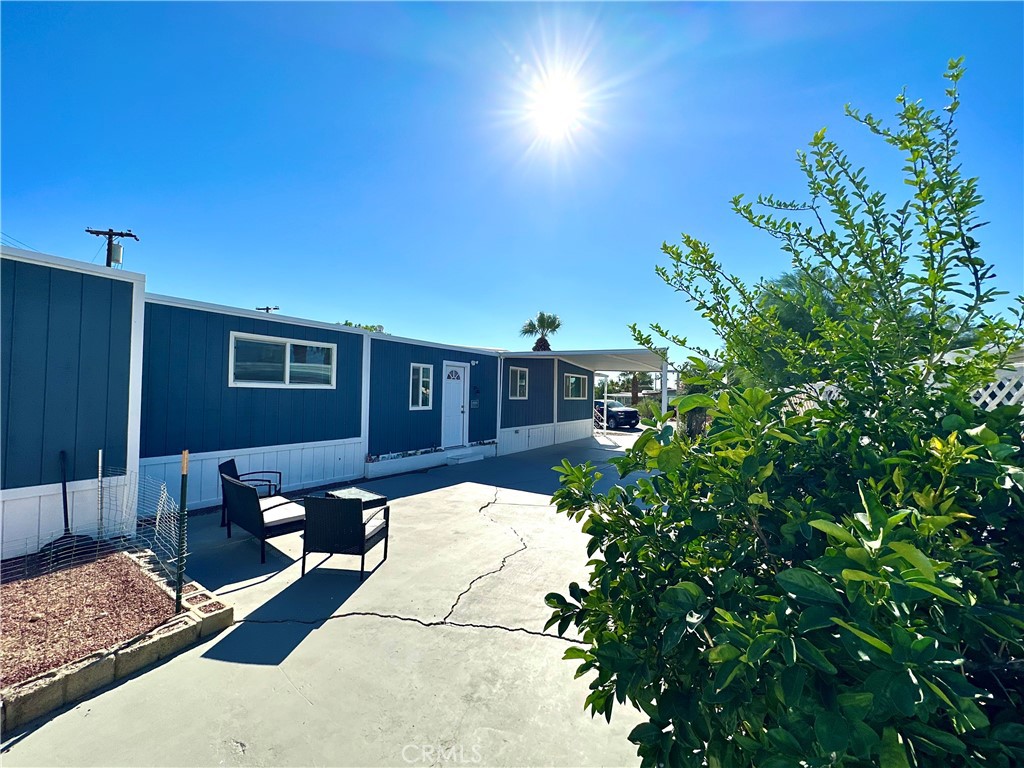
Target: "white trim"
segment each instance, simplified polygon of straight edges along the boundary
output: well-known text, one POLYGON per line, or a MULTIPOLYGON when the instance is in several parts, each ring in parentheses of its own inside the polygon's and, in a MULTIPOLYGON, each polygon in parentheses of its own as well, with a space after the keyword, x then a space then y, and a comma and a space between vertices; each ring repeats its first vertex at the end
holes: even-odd
POLYGON ((338 357, 337 352, 337 344, 333 343, 263 335, 237 331, 229 331, 228 387, 245 388, 292 389, 336 389, 338 357), (262 382, 236 381, 234 368, 235 352, 235 343, 237 339, 285 345, 285 382, 262 382), (331 379, 330 384, 316 384, 308 383, 296 384, 290 383, 291 349, 292 345, 319 347, 329 347, 332 352, 331 379))
POLYGON ((140 281, 134 283, 132 298, 131 334, 130 346, 128 406, 126 456, 126 468, 130 476, 138 473, 140 457, 142 388, 144 348, 145 308, 144 278, 140 281))
POLYGON ((362 364, 360 436, 364 443, 364 455, 368 453, 370 395, 371 391, 371 346, 369 338, 364 337, 361 341, 362 347, 362 364))
MULTIPOLYGON (((668 364, 667 360, 662 360, 661 377, 661 410, 663 414, 668 411, 668 364)), ((678 390, 678 381, 677 383, 677 392, 678 390)))
POLYGON ((552 424, 557 423, 558 419, 559 403, 559 361, 555 357, 552 364, 553 374, 552 389, 552 424))
POLYGON ((562 399, 568 401, 581 401, 589 399, 589 376, 586 374, 571 373, 567 372, 563 374, 562 399), (583 380, 582 396, 576 397, 566 394, 570 377, 579 378, 583 380))
POLYGON ((503 381, 504 363, 505 361, 503 357, 499 357, 497 364, 498 377, 496 390, 497 402, 496 413, 495 433, 496 438, 501 428, 503 397, 503 381))
POLYGON ((469 403, 469 379, 471 362, 443 360, 442 366, 441 387, 442 406, 441 411, 441 431, 440 440, 442 449, 456 448, 468 445, 469 439, 469 414, 470 410, 469 403), (463 393, 462 402, 463 414, 461 436, 461 444, 444 446, 444 437, 445 405, 444 395, 445 385, 447 378, 447 371, 448 367, 459 368, 463 371, 461 376, 463 393))
POLYGON ((433 349, 447 350, 499 357, 501 353, 496 350, 478 347, 455 345, 397 336, 385 333, 367 332, 375 340, 376 340, 421 346, 433 349))
POLYGON ((509 380, 508 399, 513 400, 529 400, 529 369, 515 366, 510 366, 508 370, 509 372, 509 380), (513 376, 513 372, 522 372, 526 374, 525 385, 526 394, 522 396, 514 395, 513 392, 513 384, 512 380, 513 376))
POLYGON ((145 274, 110 268, 103 266, 32 251, 2 246, 0 250, 0 256, 14 260, 30 263, 113 279, 138 283, 145 283, 145 274))
POLYGON ((209 312, 225 315, 249 318, 256 320, 267 321, 322 329, 341 333, 368 336, 369 332, 359 328, 321 321, 311 320, 285 315, 271 314, 261 311, 233 307, 195 300, 150 293, 146 293, 146 301, 150 303, 209 312))
POLYGON ((599 355, 618 355, 647 354, 649 350, 642 348, 621 349, 574 350, 530 351, 519 352, 507 351, 501 353, 505 357, 559 357, 566 358, 576 356, 599 355))
MULTIPOLYGON (((499 350, 477 347, 440 343, 367 331, 361 328, 279 314, 269 314, 259 311, 152 293, 146 293, 146 301, 151 303, 210 312, 232 316, 251 318, 257 320, 283 323, 359 335, 376 340, 416 345, 436 349, 446 349, 496 357, 501 354, 499 350)), ((121 272, 117 274, 131 274, 121 272)))
POLYGON ((433 410, 433 405, 435 398, 435 379, 433 375, 434 364, 430 364, 414 362, 410 363, 409 396, 409 411, 424 411, 433 410), (429 369, 430 372, 429 377, 430 384, 429 401, 427 405, 422 405, 422 375, 423 369, 429 369), (421 390, 418 399, 419 405, 412 405, 413 392, 413 369, 420 368, 420 374, 421 390))
POLYGON ((507 358, 552 358, 559 359, 590 371, 605 370, 615 370, 657 372, 661 370, 662 357, 644 348, 633 349, 603 350, 560 350, 556 352, 503 352, 502 355, 507 358), (589 363, 584 364, 580 359, 589 363))

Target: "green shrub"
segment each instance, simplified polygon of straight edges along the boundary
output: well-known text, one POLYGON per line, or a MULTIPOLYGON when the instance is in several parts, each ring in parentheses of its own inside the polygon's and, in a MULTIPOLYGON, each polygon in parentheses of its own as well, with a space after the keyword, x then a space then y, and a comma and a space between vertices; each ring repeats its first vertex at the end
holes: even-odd
POLYGON ((660 402, 652 398, 647 398, 641 397, 634 406, 638 411, 641 417, 649 419, 654 418, 661 413, 660 402))
POLYGON ((765 302, 722 269, 706 245, 684 235, 684 247, 664 246, 672 264, 659 272, 693 302, 722 336, 725 359, 755 378, 768 350, 812 380, 817 367, 845 372, 833 380, 835 399, 808 396, 808 410, 797 412, 789 389, 727 387, 724 378, 704 367, 709 394, 690 394, 675 401, 681 414, 705 407, 712 422, 705 433, 687 438, 662 419, 645 421, 646 430, 623 458, 613 460, 622 478, 638 472, 641 479, 596 494, 594 467, 562 465, 556 508, 583 523, 591 559, 589 584, 546 596, 560 634, 575 624, 585 641, 565 654, 593 678, 585 705, 610 719, 615 702, 629 702, 649 717, 629 735, 645 765, 781 768, 792 766, 1010 766, 1024 763, 1024 600, 1024 480, 1021 408, 982 411, 968 397, 1020 344, 1020 315, 1013 324, 988 310, 999 293, 989 287, 992 272, 976 254, 976 181, 960 175, 953 123, 962 64, 951 62, 946 117, 900 97, 899 128, 891 131, 872 117, 849 113, 903 152, 914 197, 891 214, 840 150, 819 131, 799 163, 807 175, 810 203, 785 203, 761 197, 773 212, 764 214, 736 200, 739 215, 779 238, 802 274, 840 276, 829 314, 818 310, 809 291, 808 314, 817 324, 813 337, 779 331, 765 302), (973 347, 950 354, 970 327, 973 347), (785 218, 810 213, 814 227, 785 218))

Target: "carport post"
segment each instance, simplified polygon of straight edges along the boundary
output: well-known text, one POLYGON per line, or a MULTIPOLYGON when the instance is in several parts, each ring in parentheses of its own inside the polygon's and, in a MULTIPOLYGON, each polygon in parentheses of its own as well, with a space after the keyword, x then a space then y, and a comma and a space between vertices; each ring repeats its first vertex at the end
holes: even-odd
POLYGON ((668 373, 668 362, 667 357, 662 357, 661 378, 661 409, 662 413, 666 413, 668 406, 668 381, 667 377, 668 373))
POLYGON ((607 375, 604 376, 604 396, 603 401, 604 403, 602 411, 602 435, 607 435, 608 412, 608 386, 610 377, 607 375))

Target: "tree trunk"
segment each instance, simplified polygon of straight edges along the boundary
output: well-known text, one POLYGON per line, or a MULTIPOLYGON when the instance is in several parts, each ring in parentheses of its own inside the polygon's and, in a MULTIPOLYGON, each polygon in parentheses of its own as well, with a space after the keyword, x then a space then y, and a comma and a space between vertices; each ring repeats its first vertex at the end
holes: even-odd
POLYGON ((631 405, 636 406, 639 400, 639 385, 638 374, 634 372, 632 376, 631 393, 631 405))

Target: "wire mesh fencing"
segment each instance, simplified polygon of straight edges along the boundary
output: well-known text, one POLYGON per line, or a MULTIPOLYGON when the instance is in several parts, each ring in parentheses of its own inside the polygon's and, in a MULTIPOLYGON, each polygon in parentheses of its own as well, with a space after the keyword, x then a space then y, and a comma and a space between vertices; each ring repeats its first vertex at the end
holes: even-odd
POLYGON ((165 482, 124 469, 101 467, 94 488, 76 488, 70 493, 65 489, 54 498, 40 502, 38 516, 33 535, 16 539, 5 537, 3 544, 4 559, 0 563, 0 582, 5 583, 43 576, 59 571, 92 563, 113 554, 126 553, 161 580, 172 590, 180 590, 187 553, 187 517, 169 494, 165 482), (63 516, 63 525, 54 525, 63 516))

